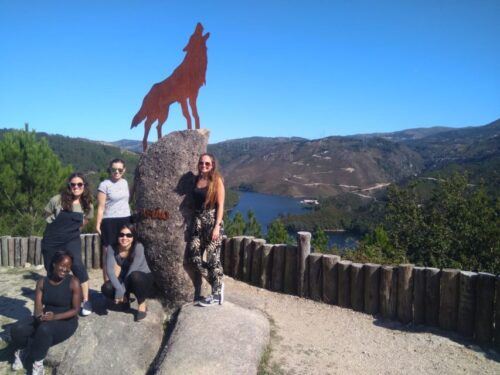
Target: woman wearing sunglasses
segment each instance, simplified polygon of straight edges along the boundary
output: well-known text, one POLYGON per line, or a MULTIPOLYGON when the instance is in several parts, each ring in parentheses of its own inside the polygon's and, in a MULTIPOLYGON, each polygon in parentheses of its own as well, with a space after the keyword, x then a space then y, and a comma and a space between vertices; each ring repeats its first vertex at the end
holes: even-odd
POLYGON ((92 308, 89 298, 88 274, 86 268, 83 264, 81 254, 81 241, 80 239, 81 229, 89 220, 93 218, 94 212, 92 201, 92 197, 89 187, 83 174, 79 173, 74 173, 69 176, 66 184, 61 193, 51 198, 45 209, 47 216, 46 218, 47 224, 42 241, 42 252, 44 260, 44 265, 50 278, 50 267, 51 261, 56 252, 63 249, 68 251, 72 255, 73 259, 71 270, 81 283, 83 299, 81 313, 84 317, 92 313, 92 308))
POLYGON ((137 241, 135 227, 131 224, 126 224, 120 228, 118 236, 118 244, 108 246, 106 253, 106 260, 105 265, 109 279, 102 285, 101 290, 104 295, 111 300, 114 300, 115 305, 119 306, 123 309, 128 309, 130 306, 130 294, 133 293, 137 297, 138 307, 134 321, 139 321, 145 318, 147 314, 146 303, 146 298, 152 293, 154 280, 145 258, 143 245, 137 241))
MULTIPOLYGON (((96 218, 96 231, 101 235, 101 242, 103 249, 103 264, 104 262, 106 248, 111 245, 116 245, 119 231, 123 225, 130 223, 129 192, 129 188, 127 180, 123 178, 126 171, 125 162, 121 159, 114 159, 109 164, 108 170, 110 177, 100 183, 97 194, 98 206, 96 218)), ((108 280, 105 266, 103 268, 103 275, 104 281, 108 280)))
POLYGON ((212 289, 212 293, 207 297, 198 301, 198 304, 205 307, 223 303, 224 298, 223 271, 220 259, 220 254, 223 231, 223 220, 225 192, 223 180, 217 169, 217 165, 216 160, 213 155, 205 153, 200 156, 198 164, 198 174, 194 188, 193 195, 195 206, 195 213, 190 243, 189 247, 190 251, 190 258, 198 271, 211 285, 212 289), (203 255, 206 251, 207 262, 203 262, 203 255))

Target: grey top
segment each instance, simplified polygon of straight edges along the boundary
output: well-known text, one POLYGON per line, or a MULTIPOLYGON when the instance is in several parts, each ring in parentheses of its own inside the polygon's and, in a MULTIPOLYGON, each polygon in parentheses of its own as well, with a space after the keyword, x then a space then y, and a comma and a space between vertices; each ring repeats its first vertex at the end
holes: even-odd
POLYGON ((123 297, 126 291, 125 284, 125 280, 132 272, 137 271, 147 273, 151 272, 146 261, 144 253, 144 248, 141 243, 137 243, 133 252, 128 258, 121 258, 118 251, 118 247, 108 246, 106 252, 106 268, 108 276, 115 290, 115 298, 118 299, 123 297), (116 265, 121 266, 121 273, 116 277, 115 270, 116 265))
MULTIPOLYGON (((46 223, 52 223, 55 219, 62 209, 61 200, 61 195, 59 194, 52 197, 47 204, 44 209, 49 216, 46 217, 46 223)), ((85 219, 92 219, 94 216, 94 209, 92 205, 91 206, 88 213, 86 215, 83 211, 81 204, 73 204, 72 209, 73 212, 79 212, 84 213, 84 216, 85 219)))
POLYGON ((104 209, 103 218, 118 218, 130 216, 129 199, 129 190, 128 183, 123 177, 121 179, 115 182, 109 179, 102 181, 98 187, 98 191, 104 193, 106 196, 105 208, 104 209))

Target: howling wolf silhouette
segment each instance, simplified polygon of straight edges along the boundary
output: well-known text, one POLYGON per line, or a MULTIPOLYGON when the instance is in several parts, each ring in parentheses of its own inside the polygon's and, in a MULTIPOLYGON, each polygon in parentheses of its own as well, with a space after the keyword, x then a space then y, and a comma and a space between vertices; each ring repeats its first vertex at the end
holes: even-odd
POLYGON ((148 134, 153 123, 158 120, 157 126, 158 138, 162 137, 161 129, 168 117, 169 107, 172 103, 177 102, 181 105, 182 112, 187 121, 187 128, 192 129, 191 116, 188 109, 188 99, 195 122, 196 129, 200 129, 200 122, 196 103, 198 94, 200 87, 206 83, 205 81, 207 65, 207 51, 206 42, 209 37, 209 33, 203 34, 203 27, 201 23, 198 23, 187 45, 183 50, 186 54, 185 58, 169 77, 158 83, 154 84, 143 100, 142 106, 132 120, 131 129, 145 120, 145 129, 143 141, 143 150, 146 151, 148 134))

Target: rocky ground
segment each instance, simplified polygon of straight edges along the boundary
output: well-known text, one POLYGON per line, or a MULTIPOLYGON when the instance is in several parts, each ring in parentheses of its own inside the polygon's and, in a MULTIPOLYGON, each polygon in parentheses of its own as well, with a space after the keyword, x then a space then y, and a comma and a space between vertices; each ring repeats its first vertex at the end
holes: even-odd
MULTIPOLYGON (((470 342, 461 340, 460 336, 422 327, 407 327, 395 322, 381 321, 368 315, 291 296, 269 292, 226 277, 227 300, 247 308, 259 310, 267 316, 270 321, 272 329, 270 344, 261 364, 260 373, 265 374, 417 374, 425 373, 432 374, 500 374, 500 355, 490 349, 483 350, 470 342)), ((22 269, 0 268, 0 323, 3 326, 32 311, 35 279, 45 271, 32 268, 22 269)), ((5 328, 0 333, 0 374, 12 374, 8 360, 11 354, 5 342, 5 328)), ((91 285, 94 290, 99 290, 101 271, 91 271, 91 285)))

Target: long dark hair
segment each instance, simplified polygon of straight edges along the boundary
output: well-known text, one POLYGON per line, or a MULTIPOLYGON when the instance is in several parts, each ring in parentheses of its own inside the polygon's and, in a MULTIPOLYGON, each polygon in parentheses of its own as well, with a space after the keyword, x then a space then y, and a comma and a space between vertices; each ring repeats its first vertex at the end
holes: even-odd
MULTIPOLYGON (((208 173, 208 189, 206 198, 205 203, 205 207, 211 208, 215 208, 217 202, 218 184, 219 179, 223 184, 223 179, 221 175, 218 170, 217 165, 218 164, 215 158, 212 154, 208 153, 202 153, 199 158, 199 163, 204 156, 208 156, 211 160, 212 165, 212 169, 208 173)), ((198 174, 198 178, 201 176, 200 171, 198 174)), ((199 172, 199 166, 198 169, 199 172)))
POLYGON ((137 236, 136 226, 134 224, 130 223, 127 223, 121 226, 118 234, 120 233, 122 229, 126 228, 127 229, 132 233, 133 237, 132 245, 131 246, 129 256, 133 256, 136 244, 138 243, 137 236))
POLYGON ((76 177, 81 178, 84 184, 84 189, 82 194, 80 197, 80 203, 85 214, 88 214, 91 208, 93 203, 93 199, 91 194, 89 185, 85 177, 82 173, 76 172, 71 174, 68 178, 64 187, 61 192, 61 204, 62 208, 66 211, 73 211, 73 203, 74 197, 71 190, 70 183, 71 180, 76 177))

